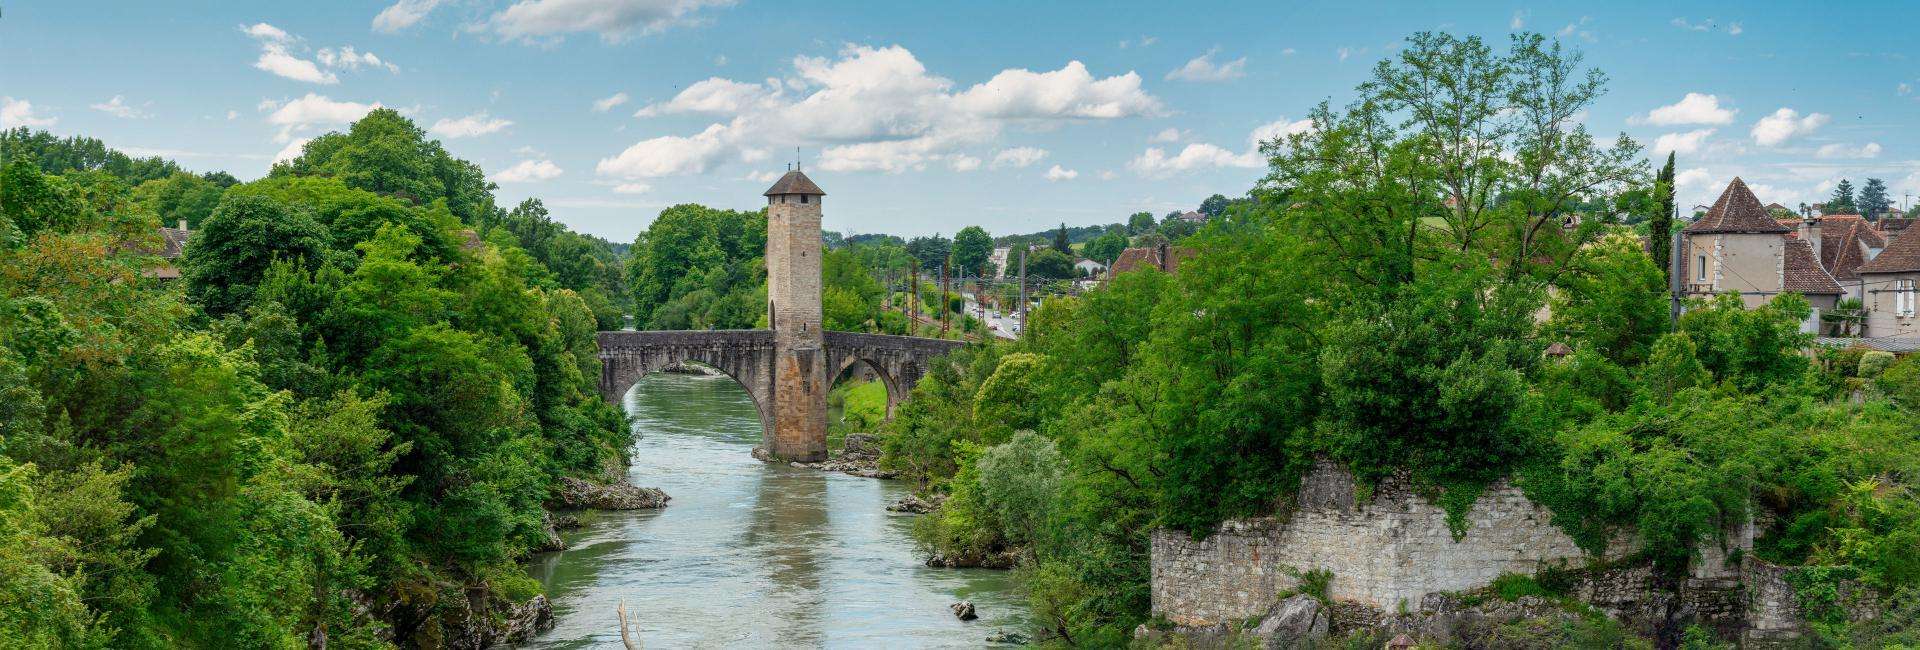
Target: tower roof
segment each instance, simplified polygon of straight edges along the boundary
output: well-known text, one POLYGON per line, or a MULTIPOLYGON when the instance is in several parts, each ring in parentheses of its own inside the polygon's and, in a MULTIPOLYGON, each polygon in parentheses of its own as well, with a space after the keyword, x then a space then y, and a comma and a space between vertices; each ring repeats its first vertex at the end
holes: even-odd
POLYGON ((763 195, 767 196, 800 194, 822 196, 826 193, 801 172, 796 169, 788 172, 775 182, 763 195))
POLYGON ((1696 234, 1719 233, 1787 233, 1793 230, 1775 221, 1742 179, 1735 177, 1706 215, 1684 229, 1686 233, 1696 234))

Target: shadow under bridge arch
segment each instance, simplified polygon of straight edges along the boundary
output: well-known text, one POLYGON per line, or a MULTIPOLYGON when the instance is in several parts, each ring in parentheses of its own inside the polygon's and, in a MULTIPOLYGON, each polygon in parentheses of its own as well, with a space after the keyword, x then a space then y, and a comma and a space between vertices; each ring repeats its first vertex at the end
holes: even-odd
POLYGON ((601 332, 597 335, 602 365, 599 388, 604 401, 617 407, 624 407, 623 398, 636 382, 651 373, 694 362, 714 368, 740 384, 755 404, 764 434, 773 430, 771 384, 774 356, 773 334, 768 330, 675 330, 671 331, 625 331, 601 332))

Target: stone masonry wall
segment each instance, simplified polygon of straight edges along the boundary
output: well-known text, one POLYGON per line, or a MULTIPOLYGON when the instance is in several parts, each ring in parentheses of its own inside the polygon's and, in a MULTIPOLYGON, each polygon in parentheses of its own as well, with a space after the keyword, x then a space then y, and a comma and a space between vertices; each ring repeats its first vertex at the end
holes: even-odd
POLYGON ((1157 530, 1152 537, 1151 588, 1153 612, 1181 625, 1203 625, 1254 617, 1266 611, 1279 592, 1296 587, 1298 574, 1315 569, 1331 571, 1330 597, 1388 611, 1418 607, 1427 593, 1466 590, 1484 586, 1503 573, 1533 574, 1544 565, 1581 563, 1588 556, 1562 531, 1549 522, 1550 514, 1505 481, 1491 485, 1473 506, 1464 538, 1454 541, 1446 522, 1446 512, 1412 492, 1405 480, 1385 480, 1367 503, 1357 502, 1353 478, 1339 467, 1323 463, 1303 478, 1298 507, 1283 521, 1269 518, 1224 522, 1215 534, 1199 542, 1179 531, 1157 530))

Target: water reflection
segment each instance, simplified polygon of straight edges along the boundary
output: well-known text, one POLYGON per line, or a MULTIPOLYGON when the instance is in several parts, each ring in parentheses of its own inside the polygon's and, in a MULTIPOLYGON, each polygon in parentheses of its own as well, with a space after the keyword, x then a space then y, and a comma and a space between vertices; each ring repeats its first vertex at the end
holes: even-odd
POLYGON ((528 569, 554 599, 557 627, 531 644, 541 648, 621 647, 613 608, 624 599, 647 647, 978 647, 993 629, 1023 627, 1026 609, 1005 571, 931 569, 920 565, 907 533, 911 518, 885 513, 884 505, 905 492, 899 484, 752 461, 747 451, 760 440, 760 423, 749 397, 731 379, 659 374, 642 380, 627 401, 640 435, 631 476, 637 484, 659 486, 674 497, 669 507, 660 511, 585 514, 586 527, 566 534, 570 549, 538 557, 528 569), (983 619, 962 624, 945 607, 960 598, 974 600, 983 619))

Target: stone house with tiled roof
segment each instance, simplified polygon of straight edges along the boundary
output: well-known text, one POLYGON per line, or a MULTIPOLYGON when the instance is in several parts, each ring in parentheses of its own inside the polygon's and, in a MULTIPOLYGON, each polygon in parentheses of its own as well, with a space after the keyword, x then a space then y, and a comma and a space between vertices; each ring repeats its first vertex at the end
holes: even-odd
POLYGON ((1736 177, 1704 215, 1682 230, 1678 276, 1683 296, 1702 297, 1737 291, 1748 308, 1757 307, 1785 292, 1801 293, 1815 309, 1806 324, 1807 331, 1818 331, 1819 313, 1833 309, 1845 291, 1822 262, 1812 237, 1805 237, 1772 216, 1742 180, 1736 177))
POLYGON ((140 246, 141 251, 159 257, 161 262, 142 271, 142 276, 160 280, 173 280, 181 278, 181 272, 177 265, 191 234, 185 219, 180 219, 175 227, 161 227, 157 229, 161 247, 155 250, 140 246))
POLYGON ((1864 335, 1878 338, 1893 337, 1920 337, 1920 296, 1920 236, 1895 236, 1877 256, 1853 269, 1860 279, 1863 306, 1866 312, 1864 335))
POLYGON ((1177 272, 1181 263, 1195 254, 1194 249, 1163 244, 1156 247, 1132 247, 1123 250, 1110 267, 1108 277, 1113 277, 1126 272, 1141 268, 1155 268, 1161 271, 1171 273, 1177 272))

